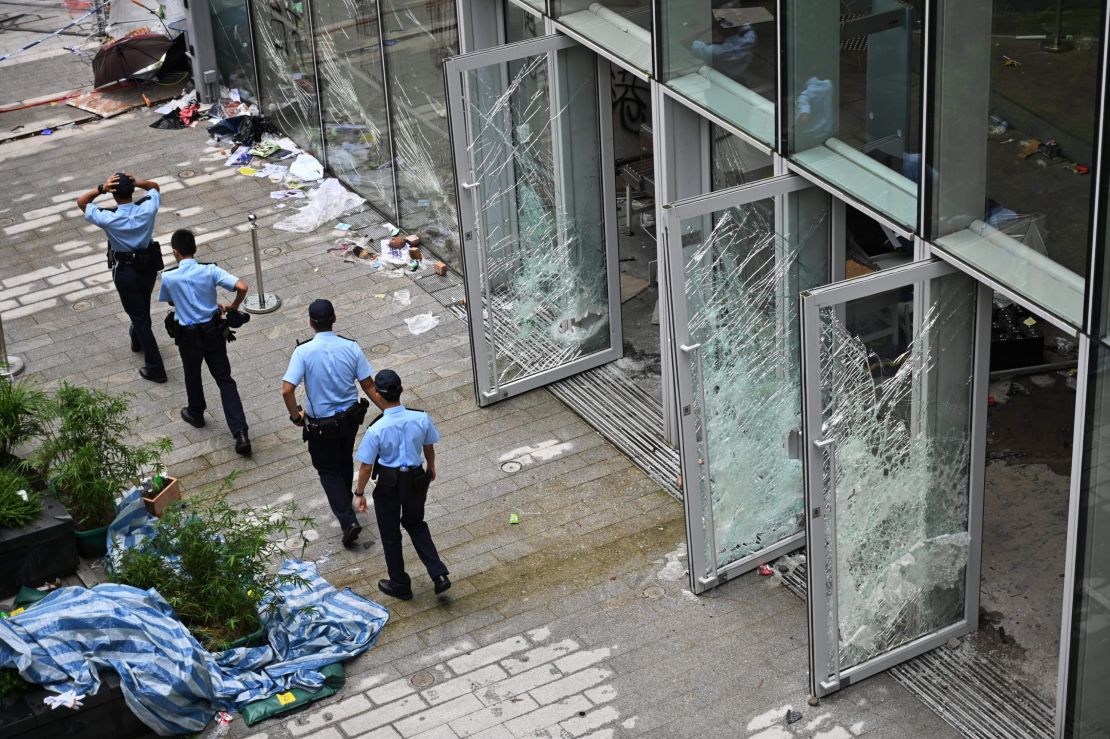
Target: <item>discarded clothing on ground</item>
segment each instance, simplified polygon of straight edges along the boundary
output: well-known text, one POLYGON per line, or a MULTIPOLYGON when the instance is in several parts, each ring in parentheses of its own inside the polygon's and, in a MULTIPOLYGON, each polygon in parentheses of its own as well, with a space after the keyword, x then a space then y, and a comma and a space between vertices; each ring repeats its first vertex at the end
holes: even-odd
POLYGON ((113 669, 119 674, 124 697, 131 711, 156 733, 163 735, 199 732, 219 710, 238 710, 248 704, 289 689, 319 690, 326 682, 320 671, 326 665, 357 656, 373 645, 388 618, 387 610, 347 589, 339 592, 319 576, 313 563, 287 560, 281 571, 305 579, 305 584, 283 583, 279 588, 277 609, 270 615, 260 609, 270 646, 234 649, 214 654, 205 650, 177 618, 171 606, 155 591, 105 583, 90 589, 71 587, 58 589, 17 616, 0 621, 0 668, 17 668, 24 678, 59 693, 95 694, 100 685, 99 669, 113 669))
POLYGON ((326 222, 342 215, 365 203, 365 199, 347 190, 334 178, 327 178, 316 191, 309 192, 307 205, 292 215, 273 224, 275 229, 300 233, 310 233, 326 222))
POLYGON ((219 137, 230 137, 235 143, 249 147, 253 146, 261 140, 264 134, 276 132, 263 116, 239 115, 233 117, 220 120, 206 129, 209 134, 219 137))
POLYGON ((177 129, 182 129, 187 127, 186 123, 182 120, 183 112, 182 108, 174 108, 160 117, 160 118, 150 125, 151 128, 172 130, 177 129))

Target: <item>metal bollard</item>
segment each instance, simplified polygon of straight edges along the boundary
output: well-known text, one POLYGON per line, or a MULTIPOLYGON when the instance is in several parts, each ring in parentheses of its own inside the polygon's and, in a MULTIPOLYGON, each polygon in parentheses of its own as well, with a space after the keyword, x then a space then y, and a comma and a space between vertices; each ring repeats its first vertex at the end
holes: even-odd
POLYGON ((1064 37, 1062 29, 1062 0, 1057 0, 1054 31, 1053 33, 1047 35, 1040 45, 1043 51, 1054 53, 1060 53, 1069 51, 1074 49, 1074 44, 1071 40, 1064 37))
POLYGON ((7 351, 3 328, 2 318, 0 318, 0 378, 8 379, 12 379, 18 376, 25 370, 26 366, 23 360, 16 356, 8 356, 7 351))
POLYGON ((244 308, 248 313, 257 314, 263 314, 273 312, 281 306, 281 300, 277 295, 265 292, 262 273, 260 252, 258 242, 256 216, 249 213, 248 218, 250 229, 255 270, 256 284, 256 291, 248 296, 243 303, 244 308))

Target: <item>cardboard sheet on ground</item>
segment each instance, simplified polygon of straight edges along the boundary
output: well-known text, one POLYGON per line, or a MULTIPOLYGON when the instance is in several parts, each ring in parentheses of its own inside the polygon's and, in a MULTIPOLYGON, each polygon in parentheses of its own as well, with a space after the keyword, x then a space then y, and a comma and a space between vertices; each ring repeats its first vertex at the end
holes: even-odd
POLYGON ((634 298, 648 289, 649 283, 641 278, 625 273, 620 273, 620 299, 622 304, 634 298))
POLYGON ((152 102, 162 102, 175 98, 174 88, 149 84, 90 92, 65 101, 67 105, 106 118, 118 115, 140 106, 145 106, 144 95, 152 102))

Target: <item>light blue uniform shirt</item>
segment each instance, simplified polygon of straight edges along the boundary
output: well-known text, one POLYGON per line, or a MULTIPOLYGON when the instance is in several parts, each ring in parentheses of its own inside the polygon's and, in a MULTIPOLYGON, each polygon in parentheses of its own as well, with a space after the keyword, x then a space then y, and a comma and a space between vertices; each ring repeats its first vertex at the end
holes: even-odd
POLYGON ((146 249, 152 240, 156 215, 160 205, 160 191, 153 190, 148 193, 149 198, 140 204, 130 203, 118 205, 115 211, 103 209, 90 202, 85 209, 85 220, 103 229, 107 234, 113 250, 119 252, 128 252, 146 249))
POLYGON ((299 346, 294 350, 283 380, 295 386, 304 381, 306 388, 306 411, 308 415, 317 418, 325 418, 346 410, 358 400, 358 392, 355 383, 366 379, 372 375, 373 371, 361 348, 356 342, 339 336, 331 331, 316 332, 313 339, 299 346))
POLYGON ((355 456, 358 461, 371 465, 377 456, 379 464, 389 467, 415 467, 423 462, 423 445, 437 443, 440 437, 437 430, 429 415, 422 411, 411 411, 399 405, 385 410, 382 417, 368 428, 355 456))
POLYGON ((199 264, 194 258, 182 259, 177 269, 163 271, 159 298, 160 302, 173 302, 175 310, 177 322, 183 326, 203 324, 210 320, 217 311, 217 285, 232 292, 239 278, 213 264, 199 264))

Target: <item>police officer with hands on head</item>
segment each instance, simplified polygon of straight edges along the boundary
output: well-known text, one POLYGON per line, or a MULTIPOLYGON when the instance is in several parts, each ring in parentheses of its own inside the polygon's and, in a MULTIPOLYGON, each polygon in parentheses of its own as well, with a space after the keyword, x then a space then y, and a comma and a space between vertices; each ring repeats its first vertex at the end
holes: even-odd
POLYGON ((434 444, 439 440, 439 433, 427 412, 405 408, 399 401, 403 390, 400 378, 394 370, 384 369, 376 375, 374 382, 381 399, 382 414, 368 427, 355 457, 361 462, 355 494, 357 511, 366 511, 365 488, 371 477, 377 478, 373 495, 376 518, 389 576, 389 580, 379 580, 378 587, 383 593, 404 600, 412 599, 411 579, 405 571, 400 530, 403 526, 434 584, 434 592, 438 595, 451 587, 447 568, 439 556, 424 518, 424 509, 429 485, 436 477, 434 444), (421 466, 426 458, 427 470, 421 466))
POLYGON ((357 342, 334 333, 335 313, 332 303, 325 299, 316 299, 308 306, 309 323, 316 333, 313 338, 296 346, 283 379, 282 395, 292 423, 304 428, 303 437, 332 511, 341 525, 343 546, 351 546, 362 530, 352 506, 352 488, 354 477, 353 450, 358 431, 365 418, 369 403, 359 399, 356 383, 376 405, 382 404, 373 383, 371 366, 357 342), (304 382, 306 409, 296 403, 296 387, 304 382))
POLYGON ((228 358, 229 318, 240 319, 231 324, 245 322, 245 317, 237 312, 249 289, 247 283, 217 266, 198 262, 195 257, 197 249, 194 234, 183 228, 173 234, 171 242, 178 267, 163 273, 159 300, 174 305, 173 324, 167 319, 167 328, 172 328, 182 361, 187 395, 187 406, 181 409, 181 418, 194 427, 201 428, 206 424, 203 415, 206 408, 201 373, 201 362, 206 364, 219 389, 226 422, 235 440, 235 452, 248 456, 251 452, 247 421, 228 358), (226 305, 217 303, 217 286, 236 293, 234 300, 226 305))
POLYGON ((160 246, 152 240, 155 220, 160 204, 159 184, 149 180, 139 180, 127 173, 117 172, 104 183, 78 197, 77 204, 86 220, 104 230, 108 238, 110 267, 113 271, 113 280, 123 307, 131 322, 129 329, 131 350, 144 353, 144 365, 139 371, 140 376, 152 382, 166 383, 167 377, 163 361, 151 327, 150 308, 151 296, 158 272, 163 267, 160 246), (116 203, 115 210, 102 208, 92 203, 98 196, 111 193, 116 203), (143 188, 147 195, 138 202, 133 201, 135 187, 143 188))

